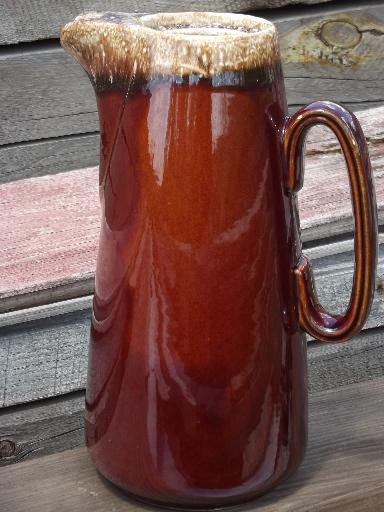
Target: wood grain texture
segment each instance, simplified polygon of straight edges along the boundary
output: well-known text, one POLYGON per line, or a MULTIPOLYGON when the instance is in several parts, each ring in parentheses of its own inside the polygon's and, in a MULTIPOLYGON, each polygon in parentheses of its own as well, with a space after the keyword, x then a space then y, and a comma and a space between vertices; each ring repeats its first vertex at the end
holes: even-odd
POLYGON ((16 406, 0 411, 0 467, 51 453, 55 453, 84 445, 84 390, 51 399, 35 402, 26 406, 16 406))
MULTIPOLYGON (((92 293, 92 279, 95 266, 99 226, 98 176, 96 168, 87 168, 44 177, 39 177, 0 185, 0 205, 2 213, 0 220, 0 300, 0 312, 47 303, 92 293)), ((309 143, 310 153, 307 159, 305 185, 299 196, 302 235, 305 242, 312 241, 353 231, 353 222, 343 156, 328 135, 324 142, 315 147, 315 142, 309 143)), ((358 114, 370 142, 370 149, 375 178, 380 223, 384 223, 384 145, 381 138, 384 131, 384 107, 358 114)))
POLYGON ((0 52, 0 117, 1 121, 0 130, 0 145, 4 144, 84 133, 94 132, 99 129, 96 111, 96 103, 92 87, 88 78, 80 66, 55 43, 50 43, 39 46, 32 51, 6 50, 0 52))
POLYGON ((99 156, 99 133, 90 133, 86 134, 62 137, 37 141, 0 146, 0 183, 8 182, 26 178, 60 173, 61 172, 97 165, 99 156))
MULTIPOLYGON (((0 205, 2 212, 0 220, 0 299, 8 298, 13 308, 25 305, 23 301, 25 296, 36 303, 36 292, 46 291, 46 302, 52 302, 49 294, 64 286, 73 291, 71 296, 81 295, 81 291, 76 286, 79 281, 88 283, 94 272, 99 226, 98 176, 96 167, 54 175, 9 183, 0 186, 0 205), (18 295, 18 302, 11 300, 18 295)), ((88 294, 91 290, 86 288, 82 294, 88 294)), ((0 309, 4 309, 5 305, 3 299, 0 309)))
MULTIPOLYGON (((49 305, 7 313, 0 315, 0 324, 4 324, 0 331, 0 407, 3 407, 59 395, 83 388, 86 380, 87 358, 91 310, 91 297, 83 297, 49 305)), ((326 377, 331 387, 333 384, 368 379, 384 372, 384 331, 371 332, 370 328, 383 327, 384 311, 384 295, 380 284, 384 274, 384 244, 380 249, 379 272, 382 277, 378 281, 378 291, 375 297, 371 313, 366 326, 376 348, 369 353, 365 353, 365 341, 353 353, 354 360, 348 358, 354 346, 354 341, 340 347, 343 368, 338 367, 332 372, 324 373, 314 357, 313 370, 316 375, 315 379, 326 377), (341 351, 346 347, 346 352, 341 351)), ((313 259, 317 287, 322 303, 332 311, 342 312, 348 303, 353 272, 353 254, 349 252, 338 252, 343 250, 344 241, 339 249, 332 244, 322 248, 317 247, 306 251, 313 259)), ((323 352, 319 350, 316 354, 322 356, 323 352)))
MULTIPOLYGON (((309 444, 305 460, 295 475, 262 498, 243 506, 241 510, 264 512, 309 512, 332 512, 339 511, 358 512, 381 512, 384 500, 384 431, 382 427, 384 422, 384 378, 314 394, 310 398, 309 444)), ((144 510, 148 508, 128 498, 99 478, 88 457, 85 448, 78 448, 0 469, 2 488, 0 503, 2 512, 49 512, 53 510, 91 512, 144 510)))
POLYGON ((24 323, 31 322, 35 320, 43 319, 75 312, 86 310, 90 310, 92 306, 93 296, 91 295, 86 295, 62 301, 45 304, 33 307, 15 310, 0 314, 0 328, 6 326, 17 325, 24 323))
MULTIPOLYGON (((327 279, 327 273, 336 266, 336 272, 341 270, 344 275, 343 282, 346 288, 344 293, 338 295, 336 306, 339 310, 345 308, 348 298, 348 294, 352 279, 353 255, 354 241, 350 237, 340 241, 312 246, 308 248, 304 247, 304 252, 311 260, 321 280, 322 275, 327 279), (320 272, 326 264, 326 271, 320 272), (340 263, 339 256, 343 255, 340 263), (338 258, 336 264, 334 258, 338 258)), ((9 311, 0 314, 0 327, 20 324, 44 318, 61 315, 90 308, 92 304, 92 295, 84 295, 65 300, 9 311)), ((83 288, 77 287, 71 289, 61 286, 51 293, 56 297, 64 296, 70 294, 85 293, 86 289, 93 290, 93 278, 82 283, 83 288)), ((319 291, 324 304, 328 304, 328 307, 334 307, 329 291, 321 285, 319 291)), ((381 268, 381 257, 379 261, 378 283, 378 291, 375 301, 380 301, 382 281, 381 268)), ((379 233, 380 255, 384 247, 384 233, 379 233)), ((41 289, 41 293, 37 292, 33 294, 37 302, 45 299, 42 295, 45 291, 41 289)), ((376 321, 380 318, 381 313, 379 309, 376 321)), ((375 305, 371 317, 375 315, 375 305)), ((332 275, 329 280, 332 284, 332 275)))
POLYGON ((383 64, 382 57, 384 38, 384 9, 382 5, 370 6, 362 2, 360 7, 347 8, 342 12, 331 12, 302 19, 281 20, 278 24, 282 59, 284 63, 284 74, 291 108, 313 101, 314 92, 318 95, 318 99, 327 99, 341 102, 356 110, 365 106, 382 104, 383 77, 382 68, 383 64))
POLYGON ((0 6, 0 16, 2 20, 0 31, 0 45, 51 38, 58 38, 61 27, 81 12, 88 11, 101 11, 105 10, 123 12, 176 12, 181 10, 200 11, 237 12, 243 12, 263 8, 273 8, 295 4, 317 4, 329 1, 327 0, 192 0, 187 4, 174 0, 143 0, 139 2, 135 0, 67 0, 63 2, 59 0, 4 0, 0 6))
MULTIPOLYGON (((347 8, 341 13, 324 5, 324 14, 315 16, 301 12, 293 19, 284 19, 282 15, 274 20, 279 32, 284 69, 288 102, 291 111, 304 104, 320 99, 327 99, 341 102, 354 110, 380 105, 384 100, 383 61, 381 57, 384 45, 384 6, 369 7, 362 5, 347 8), (344 37, 350 37, 352 47, 342 48, 344 37), (329 40, 321 36, 324 31, 329 40), (323 31, 323 26, 332 28, 323 31), (354 32, 357 39, 353 39, 354 32)), ((90 133, 98 130, 98 123, 95 98, 89 81, 81 67, 54 42, 43 42, 21 49, 3 49, 0 54, 0 145, 90 133)), ((56 10, 52 7, 43 11, 46 6, 42 0, 28 1, 50 17, 61 16, 68 3, 60 3, 61 7, 56 10)), ((25 160, 23 166, 29 168, 35 166, 37 173, 42 174, 43 170, 36 164, 33 156, 29 159, 24 151, 25 160)), ((21 1, 23 15, 31 28, 39 26, 30 22, 27 3, 21 1)), ((90 160, 82 160, 79 152, 78 167, 85 167, 90 160)), ((5 169, 12 169, 12 161, 5 160, 5 169)), ((17 167, 14 174, 24 175, 22 169, 17 167)), ((12 151, 2 157, 12 157, 12 151)), ((337 9, 344 9, 341 3, 337 9)))
POLYGON ((6 465, 52 453, 56 453, 68 449, 84 445, 84 410, 85 392, 81 391, 25 405, 0 410, 0 466, 6 465), (10 448, 5 455, 4 451, 4 445, 10 448))
POLYGON ((90 318, 90 309, 85 310, 27 323, 22 326, 7 327, 0 330, 0 406, 7 406, 62 394, 85 388, 90 318))
MULTIPOLYGON (((15 463, 19 461, 65 450, 77 446, 83 445, 84 391, 78 392, 0 410, 0 454, 2 441, 9 440, 8 446, 14 448, 6 455, 0 456, 0 466, 15 463)), ((337 388, 354 383, 367 381, 382 377, 384 372, 384 355, 383 350, 384 342, 383 329, 372 331, 367 331, 354 340, 346 344, 333 346, 314 343, 310 343, 308 347, 309 379, 309 392, 314 393, 337 388)))

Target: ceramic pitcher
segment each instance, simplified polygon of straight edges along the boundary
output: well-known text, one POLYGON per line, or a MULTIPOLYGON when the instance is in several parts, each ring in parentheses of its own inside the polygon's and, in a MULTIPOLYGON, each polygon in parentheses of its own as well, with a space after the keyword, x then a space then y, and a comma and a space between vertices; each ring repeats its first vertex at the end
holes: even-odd
POLYGON ((137 498, 172 507, 198 508, 228 506, 258 497, 292 473, 303 459, 307 434, 306 332, 322 342, 344 342, 362 328, 371 306, 375 277, 377 221, 368 150, 359 124, 353 114, 332 102, 316 102, 288 117, 276 30, 271 22, 251 16, 208 13, 182 13, 133 16, 126 14, 83 14, 63 29, 62 44, 84 67, 96 91, 101 133, 100 184, 102 216, 91 332, 88 383, 86 397, 86 439, 93 462, 105 477, 137 498), (324 310, 316 298, 309 261, 301 252, 296 196, 303 182, 303 143, 308 129, 318 123, 328 126, 336 134, 347 161, 355 221, 355 274, 349 307, 341 316, 324 310))

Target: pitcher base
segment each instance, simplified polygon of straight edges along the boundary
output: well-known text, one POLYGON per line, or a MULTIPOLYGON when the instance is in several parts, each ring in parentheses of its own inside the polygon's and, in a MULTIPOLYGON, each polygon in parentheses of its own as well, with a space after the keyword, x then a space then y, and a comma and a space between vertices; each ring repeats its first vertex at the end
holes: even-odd
POLYGON ((296 467, 285 473, 277 480, 263 489, 250 494, 218 498, 207 498, 203 501, 194 503, 183 502, 181 497, 179 502, 173 502, 159 499, 155 499, 135 493, 127 489, 123 486, 115 482, 110 478, 106 476, 97 468, 97 473, 105 485, 113 492, 126 499, 138 502, 145 505, 170 510, 189 511, 222 510, 243 505, 254 501, 268 493, 273 489, 291 476, 296 471, 296 467))

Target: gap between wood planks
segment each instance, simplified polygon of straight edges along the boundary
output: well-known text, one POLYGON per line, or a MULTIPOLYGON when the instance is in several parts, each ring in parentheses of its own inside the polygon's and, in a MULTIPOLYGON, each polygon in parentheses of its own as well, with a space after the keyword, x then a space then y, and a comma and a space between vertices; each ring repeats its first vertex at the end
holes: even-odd
MULTIPOLYGON (((309 439, 307 452, 303 464, 293 476, 266 495, 239 508, 245 512, 334 512, 383 512, 384 505, 384 378, 310 395, 309 405, 309 439)), ((146 506, 137 503, 99 478, 84 448, 77 448, 0 469, 2 488, 0 495, 0 507, 3 512, 52 512, 52 510, 77 512, 104 512, 109 509, 118 512, 149 510, 146 506)))
MULTIPOLYGON (((54 173, 97 165, 98 139, 96 132, 98 128, 96 107, 90 83, 79 66, 60 49, 57 38, 35 42, 27 42, 0 48, 0 73, 3 78, 3 100, 0 115, 3 121, 0 136, 4 149, 0 147, 0 182, 54 173), (71 145, 65 137, 73 136, 71 145)), ((381 104, 384 100, 384 86, 381 55, 383 43, 377 44, 378 37, 372 35, 384 30, 384 6, 376 2, 328 2, 320 5, 292 6, 286 9, 272 9, 255 12, 274 19, 281 34, 282 55, 286 77, 286 88, 291 112, 299 105, 324 97, 336 99, 355 109, 381 104), (363 35, 364 42, 356 48, 349 49, 346 53, 359 61, 356 66, 334 64, 334 55, 303 63, 300 54, 307 49, 299 35, 306 33, 317 34, 319 25, 333 19, 341 21, 340 15, 363 35), (365 27, 367 23, 372 25, 373 29, 365 27), (367 77, 371 77, 367 88, 367 77)), ((45 0, 38 0, 20 9, 24 14, 21 25, 15 24, 14 15, 9 25, 5 20, 6 31, 19 30, 25 19, 30 19, 40 11, 35 9, 45 0)), ((58 36, 60 26, 71 17, 70 12, 77 7, 72 4, 55 12, 54 22, 58 36)), ((321 54, 325 47, 317 38, 311 52, 321 54)), ((37 22, 37 31, 47 29, 47 23, 39 23, 41 16, 37 22)))
MULTIPOLYGON (((4 56, 0 58, 0 71, 3 78, 3 95, 8 100, 2 102, 0 112, 3 122, 0 130, 1 142, 7 144, 29 140, 48 139, 72 134, 94 132, 98 128, 96 104, 90 83, 79 66, 57 46, 50 40, 42 43, 27 43, 26 48, 3 50, 4 56)), ((275 19, 279 31, 289 105, 294 105, 307 103, 324 96, 335 99, 353 107, 376 105, 384 100, 383 91, 381 48, 364 38, 357 48, 346 49, 346 55, 354 60, 354 65, 342 65, 337 61, 340 51, 332 50, 316 37, 318 25, 334 17, 340 22, 342 16, 359 31, 366 36, 383 30, 384 7, 378 8, 377 14, 372 6, 364 4, 353 6, 348 10, 340 3, 340 10, 320 11, 318 16, 306 16, 304 9, 301 18, 275 19), (302 52, 307 49, 302 37, 305 33, 312 34, 311 53, 303 58, 302 52), (367 76, 375 77, 372 87, 366 88, 363 83, 367 76), (373 29, 366 29, 367 18, 373 23, 373 29), (349 83, 345 78, 355 78, 354 84, 349 83), (327 83, 330 77, 334 77, 331 86, 327 83), (328 49, 328 55, 324 59, 324 51, 328 49), (315 58, 318 53, 321 57, 315 58)), ((64 15, 60 10, 57 16, 64 15)))
MULTIPOLYGON (((47 177, 34 178, 0 185, 1 197, 0 203, 3 214, 0 224, 0 237, 2 258, 0 264, 1 287, 0 294, 0 311, 5 312, 54 302, 92 293, 93 289, 93 276, 99 227, 99 204, 97 184, 97 167, 66 172, 47 177), (17 204, 23 204, 23 210, 18 209, 17 204), (9 233, 8 225, 15 226, 9 233)), ((303 241, 322 245, 321 240, 351 232, 353 224, 344 160, 341 154, 329 154, 327 150, 333 150, 338 147, 330 134, 318 127, 307 144, 309 154, 306 164, 307 169, 304 189, 299 195, 303 241), (332 194, 327 190, 332 181, 332 194)), ((376 189, 379 211, 379 222, 384 223, 384 145, 381 141, 384 136, 384 107, 358 113, 370 143, 371 156, 376 178, 376 189)))
MULTIPOLYGON (((56 397, 39 400, 29 404, 17 405, 0 409, 0 466, 14 463, 24 459, 36 457, 83 445, 83 425, 84 391, 77 391, 56 397)), ((348 343, 339 345, 327 345, 311 341, 308 346, 309 390, 312 395, 325 390, 341 389, 346 385, 380 378, 384 373, 384 333, 382 329, 370 329, 348 343)))
MULTIPOLYGON (((48 318, 69 313, 76 311, 80 311, 91 308, 93 297, 93 274, 87 282, 87 285, 80 289, 76 284, 72 292, 68 290, 66 296, 72 295, 74 297, 54 301, 55 297, 54 290, 51 290, 51 298, 52 302, 45 304, 39 304, 39 300, 42 301, 42 297, 36 291, 36 306, 0 313, 0 328, 5 326, 18 325, 23 323, 45 318, 48 318)), ((353 233, 326 238, 319 244, 313 241, 303 245, 303 250, 308 257, 314 262, 319 259, 353 251, 354 245, 353 233)), ((379 245, 384 244, 384 226, 381 226, 379 233, 379 245)), ((60 299, 59 292, 56 299, 60 299)), ((382 282, 379 278, 378 285, 382 282)))

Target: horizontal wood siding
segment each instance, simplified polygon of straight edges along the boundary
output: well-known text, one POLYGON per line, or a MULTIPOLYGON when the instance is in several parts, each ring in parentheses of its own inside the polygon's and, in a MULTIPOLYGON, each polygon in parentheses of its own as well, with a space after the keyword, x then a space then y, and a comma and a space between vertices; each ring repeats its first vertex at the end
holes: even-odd
MULTIPOLYGON (((0 403, 0 407, 26 402, 58 395, 80 389, 85 386, 89 332, 91 319, 90 298, 85 298, 50 305, 51 317, 46 318, 44 307, 40 319, 34 320, 39 312, 35 310, 17 313, 18 321, 17 325, 4 325, 0 330, 0 403)), ((384 372, 384 329, 373 333, 373 348, 367 343, 356 340, 345 345, 327 346, 321 351, 317 351, 311 362, 317 381, 323 386, 346 382, 369 379, 384 372), (346 368, 340 369, 340 365, 326 372, 323 365, 317 366, 316 357, 323 353, 326 358, 341 357, 346 368)), ((333 247, 323 248, 325 256, 316 258, 316 252, 321 255, 320 249, 308 250, 307 254, 313 259, 316 283, 322 303, 333 312, 342 312, 348 303, 353 271, 353 257, 351 253, 332 254, 333 247)), ((381 286, 378 287, 371 313, 365 328, 383 327, 384 319, 384 298, 381 286)), ((379 272, 384 277, 384 244, 380 249, 379 272)), ((0 315, 0 321, 5 320, 4 315, 0 315)), ((320 384, 312 384, 317 390, 320 384)))
POLYGON ((0 54, 0 145, 18 142, 98 131, 98 121, 96 113, 96 103, 91 84, 85 73, 80 66, 55 43, 53 43, 36 51, 23 51, 15 50, 0 54))
MULTIPOLYGON (((77 0, 7 0, 0 5, 0 132, 0 315, 0 408, 73 392, 85 388, 88 340, 100 213, 98 197, 98 122, 94 95, 86 74, 60 47, 57 39, 61 26, 82 11, 91 9, 141 12, 172 11, 180 9, 180 1, 137 2, 128 0, 77 0)), ((380 105, 384 99, 383 59, 384 43, 384 5, 369 6, 364 2, 346 5, 341 2, 307 10, 302 7, 265 11, 278 27, 290 111, 316 99, 329 99, 343 103, 354 110, 380 105)), ((325 129, 314 129, 308 142, 305 186, 299 197, 302 235, 307 254, 314 259, 317 286, 322 303, 334 311, 342 311, 348 303, 353 271, 353 223, 344 161, 338 145, 325 129)), ((366 334, 347 345, 328 347, 310 344, 309 359, 312 391, 378 377, 384 370, 381 331, 384 321, 384 244, 381 236, 377 290, 366 334)), ((39 450, 45 452, 78 445, 81 436, 80 411, 77 407, 72 418, 61 424, 56 414, 55 435, 48 429, 46 438, 37 439, 29 434, 39 430, 38 420, 18 434, 23 440, 19 458, 39 450)), ((375 173, 380 223, 384 226, 384 107, 358 113, 368 140, 375 173)), ((321 4, 327 0, 219 0, 208 2, 192 0, 190 10, 242 11, 296 4, 321 4)), ((7 434, 2 428, 0 438, 7 434)))
POLYGON ((275 8, 283 6, 298 4, 320 4, 330 0, 191 0, 188 5, 177 0, 93 0, 3 0, 0 5, 0 17, 2 21, 0 29, 0 45, 51 38, 57 38, 63 25, 72 19, 81 12, 94 11, 140 12, 176 12, 182 10, 199 11, 242 12, 263 8, 275 8))
MULTIPOLYGON (((302 464, 295 474, 266 495, 246 505, 245 509, 251 512, 381 512, 384 501, 384 473, 383 456, 384 434, 384 378, 311 395, 309 402, 309 436, 307 453, 302 464)), ((147 506, 133 500, 109 485, 99 477, 84 448, 71 450, 0 469, 2 488, 0 499, 2 512, 37 512, 57 510, 76 512, 139 512, 149 510, 147 506)))
MULTIPOLYGON (((53 164, 50 169, 60 168, 66 170, 97 164, 97 151, 90 150, 97 144, 97 138, 93 135, 87 140, 83 135, 98 132, 98 122, 94 95, 88 79, 78 64, 62 50, 57 42, 47 41, 24 46, 0 49, 0 147, 0 161, 2 165, 0 180, 21 178, 50 172, 46 163, 49 158, 53 164), (30 146, 30 141, 45 140, 47 144, 30 146), (70 155, 67 137, 72 137, 73 151, 70 155)), ((302 8, 292 17, 288 11, 269 11, 279 31, 288 102, 291 112, 302 105, 318 99, 328 99, 343 103, 354 110, 381 105, 384 100, 383 58, 384 6, 368 7, 363 3, 347 8, 341 3, 331 7, 324 4, 322 12, 313 14, 302 8)), ((47 7, 42 0, 25 2, 21 2, 23 17, 34 8, 60 20, 69 4, 69 11, 82 10, 78 2, 60 2, 61 8, 47 7)), ((227 2, 227 10, 232 10, 233 2, 227 2)), ((34 29, 35 25, 29 21, 32 16, 28 20, 28 26, 34 29)), ((117 1, 116 9, 124 10, 117 1)))
POLYGON ((54 174, 71 170, 81 167, 88 167, 97 165, 99 157, 99 133, 89 133, 78 136, 74 135, 49 139, 44 139, 36 141, 31 141, 27 143, 10 144, 3 146, 0 145, 0 183, 8 182, 26 178, 54 174))
POLYGON ((12 405, 63 394, 78 389, 84 388, 85 384, 90 319, 90 311, 86 310, 16 326, 0 329, 0 407, 12 405))
MULTIPOLYGON (((84 403, 84 394, 82 391, 50 399, 31 403, 15 408, 8 408, 0 411, 0 439, 7 439, 15 445, 14 451, 7 457, 0 457, 0 466, 6 465, 83 445, 84 441, 83 423, 84 403)), ((368 331, 349 343, 333 346, 317 343, 311 343, 308 348, 309 378, 309 394, 343 387, 352 383, 363 382, 376 379, 382 377, 384 369, 384 339, 381 331, 368 331)))
MULTIPOLYGON (((98 191, 98 168, 87 168, 49 176, 33 178, 0 185, 0 205, 2 213, 0 217, 0 300, 0 312, 47 303, 92 293, 92 278, 95 266, 100 214, 98 191)), ((348 184, 343 156, 332 138, 322 130, 313 133, 308 145, 309 153, 307 160, 304 190, 299 195, 300 215, 303 241, 308 242, 353 232, 353 221, 348 184)), ((358 115, 370 141, 370 149, 376 184, 376 192, 380 223, 384 224, 384 143, 379 141, 384 131, 384 106, 358 115)))

